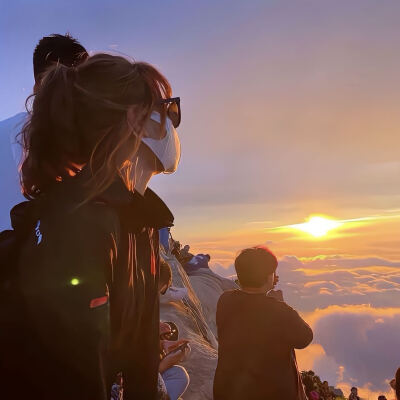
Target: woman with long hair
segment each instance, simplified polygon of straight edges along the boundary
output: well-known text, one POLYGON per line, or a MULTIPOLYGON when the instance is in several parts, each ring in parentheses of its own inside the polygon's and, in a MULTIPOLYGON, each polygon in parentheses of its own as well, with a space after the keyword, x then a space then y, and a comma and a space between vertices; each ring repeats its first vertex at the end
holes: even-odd
POLYGON ((21 183, 23 192, 30 201, 17 211, 24 232, 18 265, 19 288, 23 296, 29 331, 20 342, 19 356, 14 359, 20 364, 28 363, 28 373, 20 375, 21 386, 30 399, 110 399, 111 384, 117 373, 122 373, 124 384, 124 399, 157 399, 159 321, 158 284, 159 275, 158 229, 172 225, 173 217, 167 206, 146 186, 154 174, 176 171, 180 156, 180 142, 175 128, 180 124, 179 98, 173 98, 170 84, 160 72, 149 64, 131 61, 119 56, 96 54, 75 68, 70 68, 57 64, 48 70, 33 99, 30 119, 21 133, 25 156, 21 166, 21 183))

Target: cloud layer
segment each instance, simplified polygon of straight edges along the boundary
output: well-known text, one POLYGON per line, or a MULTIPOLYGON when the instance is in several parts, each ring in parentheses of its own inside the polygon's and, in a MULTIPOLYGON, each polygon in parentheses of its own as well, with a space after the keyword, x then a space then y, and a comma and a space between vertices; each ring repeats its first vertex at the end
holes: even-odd
POLYGON ((313 327, 315 337, 314 344, 304 358, 304 364, 310 368, 310 359, 314 370, 330 382, 337 384, 349 384, 366 388, 375 392, 388 390, 388 382, 394 375, 395 371, 400 365, 400 308, 375 308, 368 306, 331 306, 322 310, 318 309, 308 317, 313 327))
POLYGON ((286 300, 290 303, 304 311, 308 311, 332 305, 361 304, 367 304, 377 307, 400 307, 400 263, 380 258, 348 258, 339 256, 331 257, 320 257, 304 260, 291 256, 286 256, 279 262, 278 273, 281 279, 280 287, 284 291, 286 300))
MULTIPOLYGON (((279 288, 283 290, 285 298, 288 303, 304 312, 313 311, 316 307, 321 308, 333 305, 366 304, 376 307, 400 307, 400 263, 376 257, 360 258, 336 256, 311 258, 302 260, 292 256, 285 256, 280 260, 277 272, 280 277, 279 288)), ((217 263, 212 266, 214 271, 226 277, 234 275, 235 271, 232 264, 227 268, 217 263)))
MULTIPOLYGON (((361 388, 362 396, 389 392, 388 382, 400 364, 400 262, 374 257, 358 257, 330 256, 302 259, 292 256, 286 256, 280 260, 278 270, 280 278, 279 287, 283 290, 286 301, 300 311, 312 326, 314 331, 314 341, 312 345, 299 353, 299 365, 305 369, 313 369, 323 378, 334 384, 346 389, 354 385, 361 388)), ((214 264, 214 270, 226 276, 234 274, 233 264, 228 268, 214 264)))

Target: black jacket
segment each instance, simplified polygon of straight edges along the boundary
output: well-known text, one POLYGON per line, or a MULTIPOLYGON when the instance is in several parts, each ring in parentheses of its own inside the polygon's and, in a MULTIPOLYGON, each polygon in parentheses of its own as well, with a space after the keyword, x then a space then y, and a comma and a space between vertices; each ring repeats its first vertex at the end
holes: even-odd
POLYGON ((214 382, 214 400, 240 400, 244 399, 259 400, 272 400, 283 399, 298 400, 303 398, 303 390, 299 383, 298 374, 294 353, 294 349, 304 348, 312 341, 313 333, 311 329, 298 313, 282 301, 277 300, 264 294, 249 294, 240 290, 231 290, 223 293, 218 301, 216 319, 219 339, 218 362, 214 382))
POLYGON ((157 398, 159 326, 158 279, 159 264, 158 229, 172 225, 173 215, 155 193, 148 189, 144 196, 129 192, 119 177, 101 196, 77 208, 86 195, 85 174, 57 184, 47 194, 27 205, 30 229, 24 241, 19 261, 19 285, 24 299, 29 331, 19 345, 21 350, 16 358, 21 357, 16 364, 30 366, 20 382, 29 393, 29 399, 110 399, 111 384, 117 372, 123 371, 125 400, 157 398))

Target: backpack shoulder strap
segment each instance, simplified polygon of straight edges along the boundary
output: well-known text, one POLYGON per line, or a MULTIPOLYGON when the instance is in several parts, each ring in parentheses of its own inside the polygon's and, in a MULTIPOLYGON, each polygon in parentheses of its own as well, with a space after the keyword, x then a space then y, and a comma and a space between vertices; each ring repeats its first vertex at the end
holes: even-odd
POLYGON ((13 229, 0 232, 0 295, 3 295, 10 290, 17 275, 17 267, 19 248, 25 238, 34 224, 36 216, 35 212, 37 204, 37 200, 33 200, 20 203, 13 207, 10 213, 11 222, 13 229))

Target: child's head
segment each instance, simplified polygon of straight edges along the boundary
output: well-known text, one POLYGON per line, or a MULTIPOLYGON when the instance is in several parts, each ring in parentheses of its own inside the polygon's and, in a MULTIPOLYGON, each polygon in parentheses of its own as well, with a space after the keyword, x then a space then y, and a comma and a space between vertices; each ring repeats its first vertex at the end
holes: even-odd
POLYGON ((272 289, 274 284, 274 277, 278 262, 276 257, 267 247, 261 246, 257 246, 255 247, 249 248, 242 250, 235 260, 235 268, 239 282, 242 288, 261 288, 272 289))

